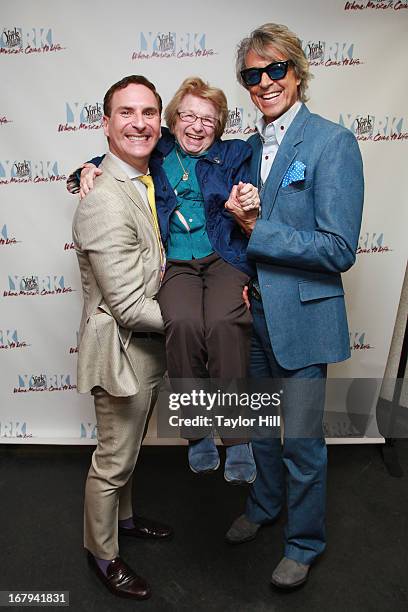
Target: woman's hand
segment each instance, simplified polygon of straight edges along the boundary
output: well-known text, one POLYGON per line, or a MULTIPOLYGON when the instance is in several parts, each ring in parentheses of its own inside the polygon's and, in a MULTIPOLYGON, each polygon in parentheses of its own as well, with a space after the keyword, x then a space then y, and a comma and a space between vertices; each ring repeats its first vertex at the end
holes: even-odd
POLYGON ((80 177, 80 187, 79 196, 81 200, 88 193, 93 189, 94 185, 94 181, 95 177, 102 174, 104 171, 94 165, 94 164, 86 162, 83 166, 80 177))
POLYGON ((228 200, 225 204, 225 208, 234 215, 235 219, 247 236, 250 236, 254 228, 258 216, 259 208, 260 208, 258 190, 250 184, 245 184, 241 182, 237 185, 233 186, 228 200))
POLYGON ((260 200, 257 188, 250 183, 244 183, 240 182, 238 185, 237 196, 237 203, 241 206, 242 210, 247 211, 255 209, 259 210, 260 206, 260 200))

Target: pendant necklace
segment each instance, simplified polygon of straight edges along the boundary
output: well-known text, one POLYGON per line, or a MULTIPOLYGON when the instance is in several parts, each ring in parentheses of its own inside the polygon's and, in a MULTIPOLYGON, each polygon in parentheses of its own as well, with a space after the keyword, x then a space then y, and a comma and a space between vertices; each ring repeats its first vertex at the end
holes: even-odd
POLYGON ((186 170, 182 163, 179 155, 177 149, 175 151, 180 165, 183 171, 182 180, 183 181, 187 181, 189 178, 189 171, 186 170))

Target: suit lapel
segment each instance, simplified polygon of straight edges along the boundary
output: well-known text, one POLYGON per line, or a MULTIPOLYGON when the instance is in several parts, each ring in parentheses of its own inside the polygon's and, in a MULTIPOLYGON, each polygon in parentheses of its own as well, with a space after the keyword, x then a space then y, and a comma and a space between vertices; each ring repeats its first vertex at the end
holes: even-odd
POLYGON ((297 145, 303 141, 303 137, 304 129, 310 115, 309 111, 304 104, 300 109, 290 125, 286 134, 279 148, 266 181, 261 192, 262 214, 262 218, 267 219, 270 217, 275 203, 278 191, 285 174, 295 158, 297 153, 297 145))
POLYGON ((261 193, 261 188, 260 181, 261 183, 260 173, 262 154, 262 142, 260 137, 258 133, 256 135, 256 144, 252 144, 253 152, 250 161, 250 175, 252 178, 252 182, 258 189, 261 193))
POLYGON ((149 221, 154 229, 152 218, 136 187, 126 174, 115 162, 115 160, 107 153, 100 167, 108 171, 118 182, 125 193, 140 211, 149 221))

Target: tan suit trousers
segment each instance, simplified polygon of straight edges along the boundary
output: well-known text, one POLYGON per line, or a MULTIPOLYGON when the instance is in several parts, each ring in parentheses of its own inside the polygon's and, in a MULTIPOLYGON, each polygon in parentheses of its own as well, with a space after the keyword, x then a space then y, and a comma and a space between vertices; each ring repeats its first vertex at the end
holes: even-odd
POLYGON ((137 372, 141 390, 135 395, 128 397, 113 397, 100 387, 94 387, 92 393, 94 398, 97 427, 97 446, 93 454, 85 489, 84 528, 84 547, 98 558, 110 560, 119 555, 118 538, 118 520, 127 519, 133 515, 132 500, 132 477, 142 441, 146 433, 150 416, 156 402, 160 385, 165 369, 164 336, 154 338, 132 338, 127 352, 137 372))

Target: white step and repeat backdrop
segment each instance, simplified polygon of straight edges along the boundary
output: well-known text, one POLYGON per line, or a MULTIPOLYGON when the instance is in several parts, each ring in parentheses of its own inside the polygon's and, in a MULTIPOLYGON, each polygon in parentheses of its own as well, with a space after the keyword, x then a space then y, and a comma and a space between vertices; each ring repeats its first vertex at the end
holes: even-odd
MULTIPOLYGON (((92 399, 76 393, 77 335, 82 303, 79 273, 71 239, 71 222, 77 199, 66 192, 65 178, 79 163, 106 149, 101 123, 103 94, 112 83, 129 74, 144 74, 156 84, 166 104, 184 77, 197 74, 225 91, 231 111, 225 137, 248 138, 257 116, 247 94, 234 80, 234 56, 237 42, 253 28, 268 21, 286 24, 301 37, 315 77, 311 84, 309 108, 351 129, 359 139, 365 165, 366 185, 365 209, 356 265, 345 277, 352 352, 351 360, 331 368, 331 377, 381 378, 385 369, 407 258, 407 233, 408 77, 408 3, 397 0, 347 2, 340 0, 259 0, 156 1, 152 3, 124 0, 115 3, 50 0, 2 0, 0 12, 0 254, 0 442, 13 443, 90 443, 96 437, 92 399)), ((155 433, 152 427, 147 442, 155 442, 155 433)))

